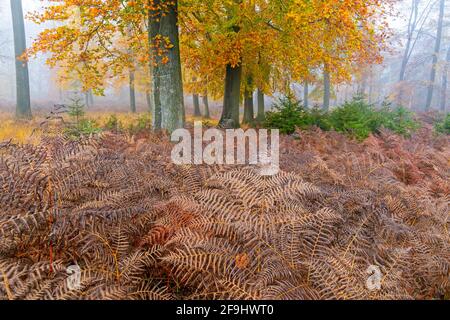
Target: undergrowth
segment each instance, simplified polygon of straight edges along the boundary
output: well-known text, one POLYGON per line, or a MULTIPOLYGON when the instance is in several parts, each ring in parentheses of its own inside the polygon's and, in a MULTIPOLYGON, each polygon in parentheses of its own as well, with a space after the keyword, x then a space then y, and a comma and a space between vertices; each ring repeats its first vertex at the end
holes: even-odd
POLYGON ((395 133, 405 136, 409 136, 420 127, 419 122, 415 120, 412 112, 403 107, 394 107, 388 104, 384 104, 380 109, 368 104, 362 99, 357 97, 341 106, 336 108, 329 112, 323 111, 317 107, 310 109, 305 108, 300 104, 302 103, 289 96, 280 99, 278 103, 274 105, 274 111, 268 112, 264 126, 268 128, 280 129, 280 133, 289 134, 294 132, 296 128, 305 129, 316 126, 326 131, 333 130, 344 133, 359 140, 363 140, 369 137, 370 134, 378 134, 382 128, 389 129, 395 133))
POLYGON ((252 167, 203 166, 181 167, 170 164, 172 146, 167 137, 154 134, 138 139, 122 133, 106 132, 74 141, 61 137, 43 137, 38 145, 7 143, 0 147, 0 299, 439 299, 449 296, 450 242, 448 231, 448 196, 450 192, 448 162, 450 155, 448 136, 434 136, 430 130, 421 129, 409 140, 382 129, 360 144, 340 133, 315 130, 296 131, 300 138, 281 136, 281 171, 277 176, 263 177, 252 167), (367 289, 367 269, 375 265, 382 274, 381 290, 367 289), (80 270, 79 287, 69 287, 67 269, 76 265, 80 270))

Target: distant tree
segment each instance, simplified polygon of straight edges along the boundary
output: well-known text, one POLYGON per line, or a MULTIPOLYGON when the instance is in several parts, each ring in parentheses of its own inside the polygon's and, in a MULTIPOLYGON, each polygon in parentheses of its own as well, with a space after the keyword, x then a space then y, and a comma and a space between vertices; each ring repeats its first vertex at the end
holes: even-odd
POLYGON ((209 104, 208 95, 206 91, 202 98, 203 103, 204 107, 204 116, 206 119, 210 119, 211 116, 210 115, 209 104))
POLYGON ((323 105, 323 109, 326 111, 328 111, 330 107, 330 102, 331 86, 331 82, 330 73, 327 66, 325 66, 324 69, 324 90, 323 105))
POLYGON ((194 116, 197 117, 201 117, 200 105, 199 96, 196 92, 194 95, 193 93, 193 98, 194 112, 194 116))
POLYGON ((445 6, 445 0, 440 0, 439 18, 438 21, 437 32, 432 64, 431 69, 430 77, 430 81, 428 87, 427 99, 426 101, 425 112, 430 110, 433 98, 434 89, 436 78, 437 69, 437 65, 441 48, 442 35, 443 27, 444 16, 445 6))
POLYGON ((15 63, 16 71, 16 118, 24 118, 28 119, 32 117, 31 109, 30 96, 29 74, 27 62, 19 59, 24 53, 26 49, 26 43, 24 21, 23 17, 22 2, 21 0, 10 0, 13 24, 14 42, 15 55, 16 59, 15 63))
POLYGON ((257 100, 258 106, 257 117, 256 119, 258 123, 262 123, 265 119, 265 109, 264 96, 264 92, 260 89, 258 87, 257 92, 257 100))
POLYGON ((448 75, 450 68, 450 44, 447 50, 446 63, 444 67, 442 79, 441 98, 440 107, 441 111, 445 112, 447 107, 447 100, 448 80, 448 75))
POLYGON ((309 85, 308 81, 305 81, 304 84, 304 99, 303 103, 305 108, 308 108, 309 106, 309 98, 308 100, 309 94, 309 85))
POLYGON ((130 70, 129 75, 129 81, 130 99, 130 109, 132 113, 136 113, 136 105, 135 86, 135 74, 133 70, 130 70))
MULTIPOLYGON (((195 117, 201 117, 202 115, 200 109, 200 104, 199 95, 198 93, 194 93, 193 96, 194 114, 195 117)), ((193 82, 196 82, 197 80, 197 78, 195 76, 193 79, 193 82)))

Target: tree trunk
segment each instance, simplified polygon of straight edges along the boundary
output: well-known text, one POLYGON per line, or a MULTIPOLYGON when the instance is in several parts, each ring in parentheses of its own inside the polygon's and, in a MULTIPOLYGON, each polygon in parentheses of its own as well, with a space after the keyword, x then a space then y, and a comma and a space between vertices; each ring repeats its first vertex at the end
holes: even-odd
POLYGON ((16 78, 16 117, 28 119, 32 117, 31 109, 28 65, 26 61, 21 61, 17 58, 24 53, 26 49, 26 43, 24 21, 23 17, 22 2, 21 0, 10 0, 12 16, 14 39, 14 45, 16 61, 15 60, 16 78))
POLYGON ((253 124, 254 120, 254 109, 253 96, 253 92, 249 91, 246 90, 244 94, 244 109, 243 124, 253 124))
POLYGON ((412 5, 411 12, 408 24, 407 39, 407 41, 405 49, 403 56, 399 80, 401 82, 405 80, 405 75, 409 57, 413 36, 413 34, 416 28, 418 15, 418 9, 419 1, 421 0, 412 0, 412 5))
POLYGON ((431 71, 430 78, 430 83, 428 87, 427 101, 426 102, 425 111, 429 111, 432 103, 435 83, 436 77, 437 66, 441 45, 443 25, 445 6, 445 0, 440 0, 440 7, 438 25, 437 29, 437 33, 435 47, 433 58, 431 71))
POLYGON ((448 80, 448 74, 450 67, 450 45, 447 51, 446 64, 444 68, 443 69, 442 86, 441 91, 441 99, 440 108, 442 112, 446 112, 447 104, 447 100, 448 80))
POLYGON ((202 115, 200 109, 199 95, 197 94, 193 94, 193 98, 194 112, 194 116, 197 117, 201 117, 202 115))
POLYGON ((89 108, 89 100, 88 91, 86 91, 85 93, 84 91, 85 103, 85 107, 88 108, 89 108))
POLYGON ((179 43, 178 16, 178 1, 171 2, 164 5, 164 12, 160 10, 161 0, 154 0, 154 6, 157 10, 150 10, 149 17, 149 35, 151 43, 152 57, 155 63, 152 67, 153 80, 152 101, 155 110, 153 124, 155 129, 166 129, 170 132, 183 127, 185 122, 185 112, 183 94, 179 43), (157 36, 169 39, 173 47, 168 49, 164 42, 156 41, 157 36), (158 55, 158 49, 163 50, 164 55, 158 55), (167 57, 168 61, 165 63, 161 60, 167 57))
POLYGON ((223 107, 222 115, 219 124, 223 126, 230 127, 238 128, 240 126, 239 119, 240 90, 241 79, 242 71, 242 66, 240 65, 233 67, 231 65, 227 65, 226 68, 225 87, 223 107))
POLYGON ((132 113, 136 113, 136 106, 135 87, 135 76, 134 72, 130 71, 129 78, 130 99, 130 109, 132 113))
MULTIPOLYGON (((159 85, 160 87, 158 74, 159 70, 157 62, 162 63, 158 57, 156 43, 155 38, 158 36, 160 27, 160 20, 161 13, 157 10, 148 10, 148 39, 150 50, 150 57, 149 68, 152 80, 151 89, 148 93, 150 97, 150 102, 149 104, 151 108, 152 118, 152 126, 155 131, 158 131, 162 129, 162 125, 161 120, 162 117, 161 112, 161 107, 159 85)), ((160 2, 156 0, 154 2, 155 7, 160 2)))
POLYGON ((147 106, 148 112, 150 112, 151 113, 153 108, 152 107, 151 95, 149 90, 147 90, 145 95, 146 97, 147 106))
POLYGON ((90 106, 93 107, 94 105, 94 98, 92 89, 91 88, 88 92, 88 98, 90 106))
POLYGON ((330 99, 331 83, 330 74, 326 67, 325 66, 324 75, 324 90, 323 105, 323 109, 326 111, 328 111, 330 107, 330 99))
POLYGON ((306 80, 304 83, 304 107, 307 108, 309 107, 309 84, 306 80))
POLYGON ((257 91, 257 98, 258 108, 257 117, 257 121, 260 125, 265 119, 265 109, 264 98, 264 94, 262 90, 258 88, 257 91))
POLYGON ((209 106, 209 102, 207 93, 205 93, 205 94, 202 98, 203 103, 204 107, 204 116, 206 119, 210 119, 210 113, 209 106))

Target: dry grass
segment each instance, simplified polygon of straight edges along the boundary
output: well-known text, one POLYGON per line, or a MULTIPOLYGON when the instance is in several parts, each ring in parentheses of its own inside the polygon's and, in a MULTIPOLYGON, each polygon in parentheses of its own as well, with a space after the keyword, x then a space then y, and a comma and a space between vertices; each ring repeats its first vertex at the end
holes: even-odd
MULTIPOLYGON (((42 113, 35 115, 31 121, 21 120, 17 120, 9 113, 0 113, 0 142, 12 140, 13 143, 25 143, 34 145, 38 144, 44 131, 40 129, 41 124, 45 121, 47 115, 42 113)), ((113 112, 92 111, 86 113, 85 118, 87 119, 94 120, 100 128, 104 128, 112 116, 115 116, 123 129, 127 129, 137 124, 141 118, 148 117, 148 113, 113 112)), ((212 119, 205 119, 198 117, 188 116, 185 122, 192 124, 197 121, 202 121, 205 126, 218 126, 218 120, 212 119)), ((70 117, 66 115, 63 115, 64 121, 70 121, 70 117)))

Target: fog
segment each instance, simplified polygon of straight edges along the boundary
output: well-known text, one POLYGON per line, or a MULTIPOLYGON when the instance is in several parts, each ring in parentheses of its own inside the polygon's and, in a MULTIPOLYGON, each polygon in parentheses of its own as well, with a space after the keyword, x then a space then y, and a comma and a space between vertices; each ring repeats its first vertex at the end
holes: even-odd
MULTIPOLYGON (((439 1, 419 0, 419 15, 423 17, 422 29, 414 34, 414 46, 406 73, 408 92, 408 100, 402 103, 413 109, 420 110, 424 103, 424 97, 426 93, 426 87, 432 63, 439 5, 439 1), (429 14, 425 14, 425 10, 430 10, 429 14)), ((374 103, 380 103, 387 98, 394 99, 399 77, 401 62, 407 35, 408 20, 411 8, 411 0, 396 2, 395 7, 399 14, 391 19, 390 23, 393 33, 391 40, 392 51, 384 54, 385 60, 382 65, 373 67, 370 72, 367 81, 369 88, 369 100, 374 103)), ((15 98, 15 80, 13 38, 10 5, 10 0, 0 0, 0 63, 0 110, 13 110, 15 98)), ((61 91, 55 84, 55 73, 45 63, 45 56, 41 55, 39 57, 30 61, 29 66, 32 108, 36 110, 49 107, 56 103, 66 102, 69 93, 61 91)), ((440 57, 437 67, 438 71, 436 89, 440 87, 446 54, 450 44, 450 1, 447 0, 440 57)), ((127 87, 117 91, 109 88, 105 97, 95 97, 96 105, 108 105, 119 108, 123 107, 126 111, 127 101, 127 87)), ((333 103, 337 105, 352 96, 357 90, 359 83, 355 82, 347 85, 341 85, 335 88, 337 95, 333 103)), ((28 47, 41 30, 52 26, 48 25, 36 25, 26 18, 25 25, 27 37, 28 47)), ((38 10, 44 5, 46 1, 36 0, 23 0, 24 14, 34 10, 38 10)), ((138 94, 138 108, 145 108, 145 99, 143 95, 138 94)), ((438 104, 439 94, 435 94, 433 104, 435 108, 438 104)), ((301 93, 301 86, 297 86, 297 91, 301 93)))
MULTIPOLYGON (((10 0, 0 0, 0 13, 1 17, 0 22, 0 111, 4 110, 13 111, 15 104, 15 76, 14 53, 12 22, 10 6, 10 0)), ((29 64, 30 90, 32 107, 34 111, 41 109, 47 110, 57 103, 65 103, 74 96, 74 92, 62 92, 56 84, 56 80, 55 72, 45 64, 46 57, 42 54, 36 58, 30 59, 29 64)), ((25 17, 27 13, 41 9, 48 2, 40 0, 22 0, 25 22, 25 27, 28 47, 41 31, 54 26, 49 24, 37 25, 25 17)), ((127 111, 128 95, 128 88, 122 88, 122 90, 114 90, 110 88, 106 91, 105 97, 95 97, 95 102, 97 106, 106 106, 118 109, 122 108, 127 111)), ((142 94, 137 94, 138 105, 141 109, 145 109, 145 98, 142 94)))

